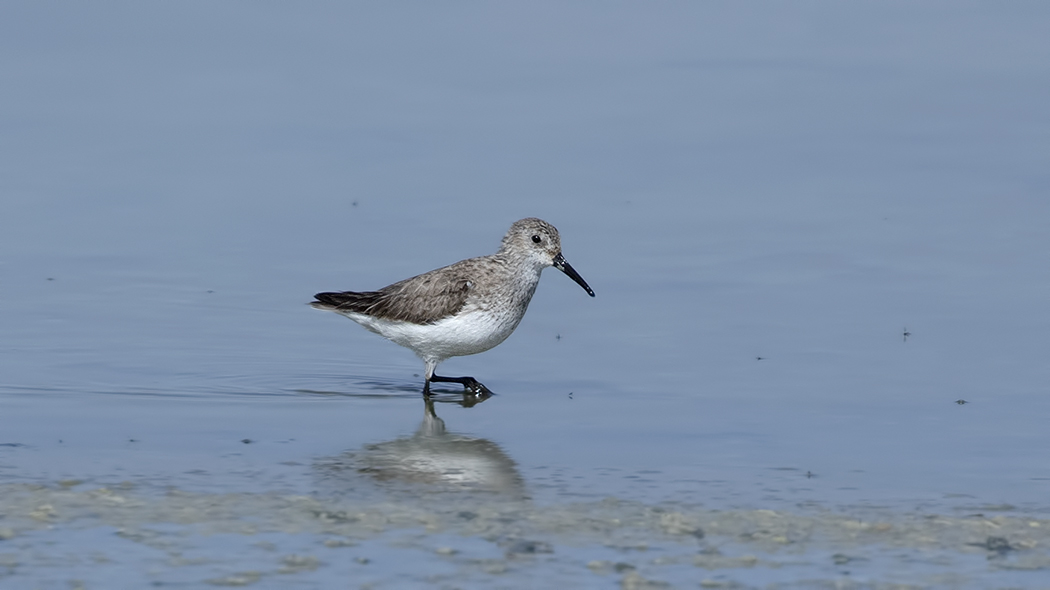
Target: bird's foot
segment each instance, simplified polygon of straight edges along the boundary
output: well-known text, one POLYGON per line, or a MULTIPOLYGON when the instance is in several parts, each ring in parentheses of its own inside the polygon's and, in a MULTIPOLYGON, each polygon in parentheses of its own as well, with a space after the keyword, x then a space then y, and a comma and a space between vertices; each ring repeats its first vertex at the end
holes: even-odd
POLYGON ((470 377, 470 381, 464 384, 464 388, 473 395, 485 398, 492 396, 493 394, 485 385, 470 377))

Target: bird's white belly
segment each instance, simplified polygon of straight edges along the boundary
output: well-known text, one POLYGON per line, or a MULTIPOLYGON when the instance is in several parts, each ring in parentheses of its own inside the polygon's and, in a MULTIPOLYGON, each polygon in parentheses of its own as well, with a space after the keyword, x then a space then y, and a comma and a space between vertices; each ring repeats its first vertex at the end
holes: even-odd
POLYGON ((400 345, 410 349, 424 359, 442 360, 453 357, 475 354, 489 350, 504 341, 514 330, 520 321, 522 315, 494 313, 486 310, 473 310, 439 320, 432 324, 418 324, 407 322, 385 320, 355 313, 345 315, 366 328, 400 345))

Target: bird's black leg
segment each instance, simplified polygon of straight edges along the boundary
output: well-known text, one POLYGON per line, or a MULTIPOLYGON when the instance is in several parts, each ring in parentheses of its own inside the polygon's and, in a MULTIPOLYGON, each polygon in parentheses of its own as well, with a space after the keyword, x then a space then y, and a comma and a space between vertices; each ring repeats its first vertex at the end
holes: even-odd
MULTIPOLYGON (((466 388, 478 394, 486 393, 490 393, 485 386, 472 377, 444 377, 435 374, 431 376, 430 382, 441 382, 458 383, 462 385, 466 388)), ((428 391, 429 381, 427 386, 424 391, 428 391)))
POLYGON ((464 387, 472 389, 479 384, 473 377, 445 377, 434 374, 429 381, 436 382, 441 382, 458 383, 464 386, 464 387))

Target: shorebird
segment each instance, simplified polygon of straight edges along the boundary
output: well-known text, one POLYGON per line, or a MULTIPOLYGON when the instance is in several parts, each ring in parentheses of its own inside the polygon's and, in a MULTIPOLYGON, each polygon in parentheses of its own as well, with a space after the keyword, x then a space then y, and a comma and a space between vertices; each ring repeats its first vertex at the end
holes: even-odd
POLYGON ((477 393, 489 393, 474 377, 445 377, 434 374, 437 366, 448 358, 482 353, 503 342, 518 326, 536 289, 543 269, 552 266, 565 273, 594 298, 594 292, 562 255, 559 233, 553 225, 536 218, 526 218, 513 223, 495 254, 468 259, 384 287, 376 291, 358 292, 325 292, 316 294, 312 307, 342 314, 369 330, 415 352, 425 363, 424 396, 430 395, 431 382, 458 383, 477 393))

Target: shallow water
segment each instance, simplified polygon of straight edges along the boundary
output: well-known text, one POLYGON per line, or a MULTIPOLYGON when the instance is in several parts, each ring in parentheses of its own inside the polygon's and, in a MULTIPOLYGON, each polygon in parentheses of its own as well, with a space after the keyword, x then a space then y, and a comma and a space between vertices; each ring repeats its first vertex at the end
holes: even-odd
POLYGON ((1050 343, 1047 152, 1050 45, 1044 33, 1049 11, 1037 5, 962 10, 944 5, 807 3, 756 11, 736 3, 686 7, 414 7, 269 7, 180 3, 105 13, 100 8, 27 5, 0 19, 0 124, 0 567, 0 585, 16 587, 147 585, 285 587, 837 587, 1047 587, 1050 478, 1046 349, 1050 343), (492 253, 511 221, 537 215, 560 227, 566 257, 598 293, 593 300, 561 273, 547 271, 526 318, 511 339, 485 354, 446 361, 442 373, 475 375, 497 394, 474 405, 451 387, 428 409, 420 396, 422 364, 411 353, 305 303, 319 290, 374 288, 470 256, 492 253))

